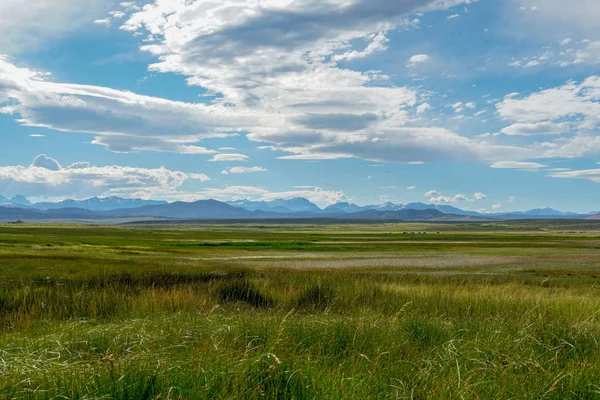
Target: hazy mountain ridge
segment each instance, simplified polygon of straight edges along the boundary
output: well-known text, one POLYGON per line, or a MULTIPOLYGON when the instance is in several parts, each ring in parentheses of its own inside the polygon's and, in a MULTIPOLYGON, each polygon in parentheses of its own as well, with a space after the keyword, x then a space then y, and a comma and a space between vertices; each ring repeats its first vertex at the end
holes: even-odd
POLYGON ((371 209, 345 215, 345 218, 361 220, 395 220, 412 221, 410 220, 418 221, 429 220, 442 217, 445 215, 439 211, 431 209, 423 210, 406 209, 402 210, 388 211, 375 210, 371 209))
POLYGON ((10 199, 0 195, 0 220, 86 219, 133 218, 140 217, 178 219, 241 219, 264 218, 337 218, 385 220, 410 219, 427 220, 443 217, 456 219, 460 217, 482 219, 512 220, 517 219, 600 219, 600 215, 563 212, 549 208, 541 208, 530 210, 488 214, 465 210, 449 205, 441 205, 420 203, 396 204, 389 202, 383 204, 362 206, 347 202, 340 202, 321 209, 306 198, 278 199, 270 201, 258 201, 244 200, 224 202, 215 200, 201 200, 194 202, 172 202, 114 197, 100 198, 96 197, 84 200, 66 200, 54 203, 46 202, 33 204, 23 196, 17 195, 10 199))
POLYGON ((298 198, 286 199, 277 199, 270 201, 254 201, 248 200, 230 201, 226 203, 232 206, 245 209, 249 211, 265 211, 285 213, 306 212, 310 212, 319 213, 323 211, 315 204, 304 198, 296 197, 298 198))
POLYGON ((83 200, 73 200, 69 199, 54 203, 50 202, 43 202, 30 205, 34 208, 44 210, 67 208, 74 207, 87 209, 93 211, 106 211, 118 209, 125 209, 136 208, 149 205, 160 205, 169 204, 165 201, 149 200, 138 199, 140 198, 129 199, 113 196, 114 197, 101 198, 95 197, 83 200))

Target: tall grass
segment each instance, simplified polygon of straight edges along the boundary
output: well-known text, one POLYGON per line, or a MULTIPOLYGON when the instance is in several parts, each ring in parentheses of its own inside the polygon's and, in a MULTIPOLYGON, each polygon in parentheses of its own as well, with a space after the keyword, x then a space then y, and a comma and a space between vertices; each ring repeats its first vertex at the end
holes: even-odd
MULTIPOLYGON (((169 262, 128 253, 113 256, 123 262, 103 268, 79 267, 80 257, 68 260, 73 249, 56 250, 59 260, 53 270, 37 269, 44 259, 22 256, 32 251, 16 239, 12 244, 0 244, 17 262, 5 257, 0 270, 0 374, 0 398, 37 399, 69 398, 146 399, 246 398, 251 399, 431 399, 600 399, 600 288, 594 275, 600 266, 588 261, 566 268, 569 250, 559 254, 557 266, 546 261, 546 251, 519 269, 498 271, 495 265, 482 272, 469 265, 461 273, 428 274, 412 269, 329 269, 245 268, 179 264, 204 249, 186 248, 185 253, 169 254, 169 262), (21 278, 13 268, 25 265, 21 278)), ((101 256, 107 249, 94 246, 86 249, 101 267, 101 256)), ((54 231, 55 241, 73 240, 66 230, 54 231)), ((121 236, 120 246, 128 246, 127 237, 121 236)), ((102 231, 119 237, 118 231, 102 231)))

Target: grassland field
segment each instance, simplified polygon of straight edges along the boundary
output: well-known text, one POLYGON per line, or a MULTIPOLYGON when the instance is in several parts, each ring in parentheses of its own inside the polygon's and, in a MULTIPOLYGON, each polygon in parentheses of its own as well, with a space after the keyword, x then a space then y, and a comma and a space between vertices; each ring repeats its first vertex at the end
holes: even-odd
POLYGON ((23 224, 0 224, 0 399, 595 399, 600 398, 600 221, 524 221, 507 223, 436 224, 401 223, 328 225, 310 224, 154 224, 110 226, 23 224))

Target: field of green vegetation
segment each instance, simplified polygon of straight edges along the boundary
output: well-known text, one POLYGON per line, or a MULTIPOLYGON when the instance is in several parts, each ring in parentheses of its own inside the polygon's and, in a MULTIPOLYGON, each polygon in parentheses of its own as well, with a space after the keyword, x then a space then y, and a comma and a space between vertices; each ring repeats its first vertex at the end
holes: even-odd
POLYGON ((426 399, 600 399, 600 222, 526 222, 486 224, 272 225, 126 225, 113 227, 76 225, 0 225, 0 398, 14 399, 426 399))

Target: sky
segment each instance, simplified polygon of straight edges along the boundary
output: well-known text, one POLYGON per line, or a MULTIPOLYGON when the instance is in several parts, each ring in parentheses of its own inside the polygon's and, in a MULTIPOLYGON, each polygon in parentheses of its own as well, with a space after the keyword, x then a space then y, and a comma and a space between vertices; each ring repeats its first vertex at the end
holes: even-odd
POLYGON ((323 207, 341 201, 365 204, 421 202, 452 205, 463 209, 496 212, 551 207, 565 211, 587 212, 600 210, 600 24, 600 6, 596 0, 304 0, 153 0, 124 2, 101 0, 3 0, 0 4, 0 108, 0 196, 24 195, 34 201, 113 196, 192 201, 207 198, 222 200, 305 197, 323 207))

